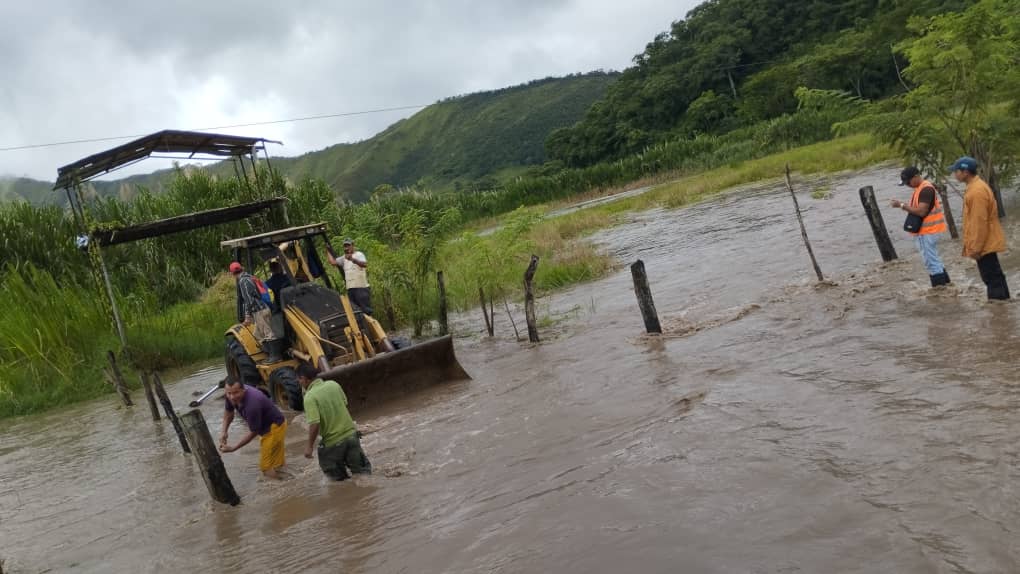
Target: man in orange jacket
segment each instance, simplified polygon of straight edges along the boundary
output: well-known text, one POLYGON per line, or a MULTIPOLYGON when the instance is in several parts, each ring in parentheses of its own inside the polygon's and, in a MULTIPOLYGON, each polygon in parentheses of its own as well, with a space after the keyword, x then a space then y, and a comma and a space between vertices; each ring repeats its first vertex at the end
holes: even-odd
POLYGON ((938 253, 937 244, 940 236, 948 229, 942 205, 934 186, 922 177, 919 169, 915 166, 910 166, 901 171, 901 185, 908 185, 914 190, 910 203, 904 203, 896 199, 891 202, 892 207, 900 208, 910 214, 921 218, 921 226, 912 234, 929 274, 932 287, 947 285, 951 282, 946 269, 938 253))
POLYGON ((964 196, 963 233, 963 256, 976 260, 981 277, 987 288, 987 296, 989 300, 1004 300, 1011 299, 1006 279, 1000 265, 997 254, 1006 250, 1005 238, 998 216, 998 207, 993 193, 987 183, 977 174, 978 164, 974 158, 965 156, 957 160, 950 170, 959 182, 966 183, 966 190, 964 196))

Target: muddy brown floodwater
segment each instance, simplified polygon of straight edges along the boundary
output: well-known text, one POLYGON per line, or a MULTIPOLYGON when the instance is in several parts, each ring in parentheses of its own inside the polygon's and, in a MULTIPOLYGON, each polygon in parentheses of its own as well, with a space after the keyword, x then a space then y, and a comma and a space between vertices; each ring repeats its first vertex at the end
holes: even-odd
MULTIPOLYGON (((973 264, 960 259, 958 243, 942 243, 955 288, 932 296, 916 251, 900 231, 901 212, 884 208, 902 261, 882 266, 856 193, 860 185, 875 185, 880 198, 905 197, 892 167, 798 182, 806 221, 821 267, 837 285, 816 288, 786 191, 771 185, 746 188, 680 211, 648 211, 592 238, 624 262, 644 258, 666 337, 644 338, 627 271, 542 299, 539 308, 554 320, 542 330, 547 341, 535 348, 513 342, 505 316, 497 315, 498 340, 485 340, 474 313, 457 318, 458 355, 473 378, 359 417, 369 432, 363 443, 378 473, 355 483, 326 483, 313 462, 303 459, 300 419, 291 428, 286 456, 297 477, 282 485, 256 480, 257 446, 224 457, 243 504, 235 509, 212 504, 190 458, 181 455, 169 426, 152 424, 144 406, 119 410, 110 399, 6 423, 0 436, 0 556, 12 572, 312 571, 316 572, 1020 572, 1020 499, 1017 305, 987 305, 973 264), (808 197, 813 185, 832 188, 829 200, 808 197)), ((178 406, 222 375, 212 366, 172 384, 171 395, 178 406)), ((1020 287, 1020 258, 1010 255, 1002 262, 1015 289, 1020 287)), ((211 425, 219 425, 221 402, 202 407, 211 425)), ((1007 230, 1015 245, 1020 239, 1012 222, 1007 230)))

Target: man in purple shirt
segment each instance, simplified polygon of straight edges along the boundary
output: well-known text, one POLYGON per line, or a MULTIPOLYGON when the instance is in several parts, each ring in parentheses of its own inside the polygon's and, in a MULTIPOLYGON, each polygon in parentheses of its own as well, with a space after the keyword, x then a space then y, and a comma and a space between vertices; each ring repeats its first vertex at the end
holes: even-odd
POLYGON ((265 394, 253 387, 240 382, 228 380, 225 387, 227 397, 219 444, 220 451, 224 453, 232 452, 251 442, 256 436, 260 436, 260 469, 267 478, 278 479, 282 477, 278 471, 285 463, 285 453, 286 421, 281 411, 265 394), (228 445, 228 430, 236 411, 247 423, 249 431, 235 446, 228 445))

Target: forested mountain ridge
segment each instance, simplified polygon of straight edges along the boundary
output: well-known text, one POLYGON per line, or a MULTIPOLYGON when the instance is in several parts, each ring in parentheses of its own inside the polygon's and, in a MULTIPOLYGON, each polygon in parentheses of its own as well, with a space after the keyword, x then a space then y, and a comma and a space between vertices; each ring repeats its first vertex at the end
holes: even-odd
MULTIPOLYGON (((444 99, 360 142, 339 144, 291 158, 272 158, 272 165, 293 181, 309 178, 321 179, 330 185, 339 196, 357 201, 366 199, 377 185, 465 188, 491 187, 495 182, 489 176, 502 170, 541 164, 545 161, 545 140, 552 129, 571 125, 581 118, 591 104, 602 96, 618 74, 599 71, 558 78, 547 78, 512 87, 444 99)), ((53 183, 25 178, 0 179, 0 201, 21 199, 36 203, 64 203, 63 194, 51 190, 53 183)), ((158 191, 165 180, 174 174, 171 169, 119 180, 92 182, 92 190, 103 196, 115 195, 128 200, 141 185, 158 191)), ((205 168, 215 174, 233 176, 230 164, 214 164, 205 168)))
POLYGON ((843 90, 863 98, 878 99, 903 90, 899 69, 907 63, 895 60, 893 46, 907 36, 910 19, 966 9, 972 0, 848 0, 840 3, 823 0, 708 0, 655 38, 576 126, 555 131, 546 142, 549 156, 571 166, 584 166, 637 153, 648 146, 677 137, 688 137, 701 133, 722 133, 796 111, 795 91, 798 87, 843 90))

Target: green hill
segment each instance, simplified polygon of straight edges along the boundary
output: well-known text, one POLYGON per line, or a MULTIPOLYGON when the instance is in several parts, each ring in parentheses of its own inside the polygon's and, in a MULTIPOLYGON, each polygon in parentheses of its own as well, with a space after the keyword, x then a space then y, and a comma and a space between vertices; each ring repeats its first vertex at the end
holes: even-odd
MULTIPOLYGON (((420 185, 435 188, 485 187, 492 184, 492 177, 525 166, 541 164, 547 160, 543 144, 552 130, 575 124, 593 103, 602 97, 618 74, 595 72, 559 78, 548 78, 513 87, 449 98, 429 106, 409 118, 399 121, 373 137, 357 143, 339 144, 292 158, 272 158, 272 165, 293 181, 310 177, 324 180, 341 196, 357 201, 366 199, 377 185, 388 184, 398 187, 420 185)), ((63 203, 63 195, 51 190, 53 183, 23 178, 0 180, 0 201, 21 199, 36 203, 63 203)), ((93 190, 100 195, 117 195, 128 199, 138 185, 157 189, 172 170, 162 170, 121 180, 93 182, 93 190)), ((205 168, 217 174, 233 176, 233 168, 228 164, 215 164, 205 168)))
POLYGON ((341 194, 356 200, 365 199, 376 185, 445 187, 476 184, 479 179, 509 168, 541 164, 546 160, 543 141, 553 129, 571 125, 580 119, 593 102, 599 99, 616 76, 604 72, 560 78, 548 78, 509 88, 447 99, 430 106, 411 117, 396 123, 370 139, 353 144, 341 144, 297 157, 274 161, 274 166, 293 179, 307 177, 323 179, 341 194))

